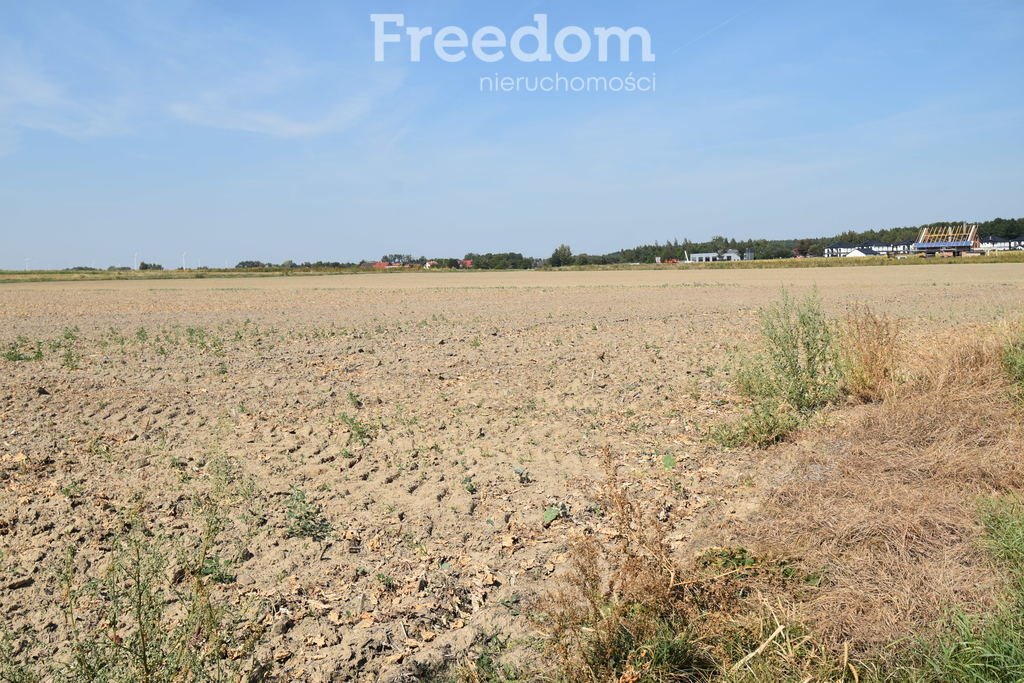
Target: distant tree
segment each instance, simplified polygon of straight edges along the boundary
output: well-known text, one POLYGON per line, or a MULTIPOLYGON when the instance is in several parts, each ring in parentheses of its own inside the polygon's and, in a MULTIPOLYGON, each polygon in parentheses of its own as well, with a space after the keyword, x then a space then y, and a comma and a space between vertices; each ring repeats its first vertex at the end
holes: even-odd
POLYGON ((483 254, 469 253, 464 256, 464 260, 473 262, 474 269, 491 270, 528 269, 532 268, 534 263, 533 259, 524 256, 520 253, 516 252, 506 252, 504 253, 487 253, 483 254))
POLYGON ((280 266, 281 268, 290 269, 294 268, 296 267, 295 263, 291 260, 290 259, 282 262, 280 266))
POLYGON ((154 270, 161 271, 165 268, 160 264, 152 263, 148 263, 143 261, 139 265, 139 271, 148 270, 154 270))
POLYGON ((562 244, 555 249, 550 258, 549 262, 552 267, 559 267, 573 264, 573 256, 571 248, 567 244, 562 244))
POLYGON ((805 257, 809 255, 811 244, 811 240, 805 239, 795 241, 792 250, 793 255, 799 257, 805 257))
POLYGON ((271 264, 265 264, 259 261, 241 261, 234 267, 237 269, 249 269, 264 268, 269 266, 271 264))

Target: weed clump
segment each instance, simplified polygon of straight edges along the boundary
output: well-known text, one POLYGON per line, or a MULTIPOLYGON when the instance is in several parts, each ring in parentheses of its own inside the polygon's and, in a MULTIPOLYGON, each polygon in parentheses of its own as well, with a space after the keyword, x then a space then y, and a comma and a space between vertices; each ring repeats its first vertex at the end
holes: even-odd
POLYGON ((286 511, 289 524, 286 533, 288 537, 306 537, 318 542, 324 542, 332 530, 332 525, 325 517, 321 507, 308 501, 305 493, 292 485, 289 496, 286 502, 286 511))
POLYGON ((750 411, 736 423, 719 427, 714 434, 721 443, 731 446, 745 445, 765 447, 778 442, 800 427, 812 412, 839 399, 842 392, 842 373, 836 327, 823 311, 820 300, 815 292, 800 300, 795 300, 784 290, 782 300, 760 311, 760 346, 756 354, 743 360, 739 370, 737 383, 741 394, 751 402, 750 411))

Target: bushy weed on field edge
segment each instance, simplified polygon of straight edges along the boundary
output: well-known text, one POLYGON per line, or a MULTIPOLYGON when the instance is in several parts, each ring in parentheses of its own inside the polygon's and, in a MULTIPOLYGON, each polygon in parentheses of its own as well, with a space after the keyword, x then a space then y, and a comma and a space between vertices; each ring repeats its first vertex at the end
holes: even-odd
POLYGON ((779 442, 804 425, 817 410, 846 398, 862 402, 879 401, 890 395, 898 383, 902 333, 899 321, 887 316, 879 315, 862 305, 853 306, 843 321, 832 320, 824 312, 816 290, 799 300, 783 290, 781 300, 759 311, 760 337, 756 350, 738 358, 737 387, 741 395, 749 401, 749 408, 736 422, 719 425, 712 430, 712 436, 725 446, 750 446, 763 448, 779 442))

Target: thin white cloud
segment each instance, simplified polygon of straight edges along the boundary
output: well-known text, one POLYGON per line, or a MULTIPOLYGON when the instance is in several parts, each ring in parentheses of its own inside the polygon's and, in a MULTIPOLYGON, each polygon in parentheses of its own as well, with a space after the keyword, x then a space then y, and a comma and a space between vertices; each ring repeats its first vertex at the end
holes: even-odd
POLYGON ((303 119, 287 117, 270 110, 248 109, 217 101, 219 98, 209 98, 192 103, 180 102, 169 105, 169 112, 177 119, 193 124, 227 130, 234 130, 268 135, 283 138, 296 138, 313 137, 348 129, 362 119, 372 111, 377 98, 373 95, 365 95, 352 98, 335 106, 325 115, 315 118, 303 119))
POLYGON ((347 130, 366 118, 379 106, 382 100, 397 89, 400 83, 400 74, 389 74, 387 78, 341 100, 323 107, 323 112, 317 115, 281 113, 288 105, 291 93, 306 89, 304 100, 310 100, 308 88, 322 78, 311 69, 293 67, 272 69, 265 72, 244 74, 233 81, 208 89, 191 101, 178 101, 167 106, 170 116, 187 123, 221 129, 263 134, 288 139, 315 137, 347 130))
POLYGON ((114 97, 109 99, 72 97, 57 83, 12 52, 0 53, 0 125, 9 130, 42 130, 77 139, 105 136, 124 133, 131 129, 129 120, 134 107, 129 97, 114 97))

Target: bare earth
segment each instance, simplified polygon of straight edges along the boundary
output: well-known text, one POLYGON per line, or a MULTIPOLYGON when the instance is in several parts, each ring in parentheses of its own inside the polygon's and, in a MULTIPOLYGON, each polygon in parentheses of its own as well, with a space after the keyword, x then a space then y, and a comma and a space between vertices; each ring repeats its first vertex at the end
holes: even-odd
POLYGON ((761 270, 408 274, 0 285, 0 349, 41 347, 42 360, 0 361, 0 620, 16 631, 30 625, 52 653, 64 637, 56 576, 69 548, 78 548, 74 563, 83 577, 101 569, 128 518, 141 519, 154 534, 192 547, 200 542, 202 501, 216 500, 226 521, 214 548, 234 579, 217 588, 225 600, 256 615, 268 628, 256 651, 280 680, 393 679, 433 669, 495 631, 528 641, 533 635, 527 612, 557 574, 573 533, 604 530, 594 505, 599 455, 607 446, 623 464, 643 500, 673 526, 669 538, 682 559, 704 547, 731 543, 735 524, 756 510, 786 452, 725 451, 702 438, 702 431, 732 410, 729 352, 753 338, 757 308, 777 298, 782 285, 800 293, 815 285, 833 314, 855 301, 904 318, 912 334, 1024 315, 1024 264, 761 270), (332 526, 324 542, 289 535, 288 505, 299 490, 332 526), (555 508, 561 516, 545 526, 544 511, 555 508))

